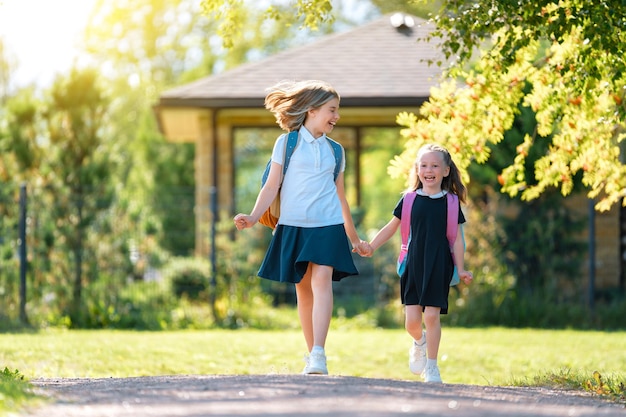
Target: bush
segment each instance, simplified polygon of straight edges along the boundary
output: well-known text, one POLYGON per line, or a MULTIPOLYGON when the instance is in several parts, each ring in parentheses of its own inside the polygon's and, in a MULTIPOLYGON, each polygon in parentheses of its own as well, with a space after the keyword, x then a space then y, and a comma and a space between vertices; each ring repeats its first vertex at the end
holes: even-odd
POLYGON ((205 296, 210 284, 211 270, 210 262, 201 258, 186 258, 178 257, 172 259, 165 267, 164 277, 165 281, 171 283, 173 293, 177 298, 185 297, 190 300, 200 300, 205 296))

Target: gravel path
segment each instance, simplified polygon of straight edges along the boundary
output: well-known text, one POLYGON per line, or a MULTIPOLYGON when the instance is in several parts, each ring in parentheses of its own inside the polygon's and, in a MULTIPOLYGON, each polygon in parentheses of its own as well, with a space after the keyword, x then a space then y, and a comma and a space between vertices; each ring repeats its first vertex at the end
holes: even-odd
POLYGON ((56 379, 42 379, 31 381, 39 393, 49 397, 50 401, 43 405, 20 413, 20 417, 135 417, 265 416, 306 417, 326 416, 341 417, 388 417, 414 415, 427 416, 457 415, 482 417, 593 416, 626 416, 626 406, 576 392, 551 390, 538 388, 493 387, 447 384, 426 384, 421 382, 335 376, 271 375, 217 376, 189 375, 177 376, 90 379, 86 378, 56 379))

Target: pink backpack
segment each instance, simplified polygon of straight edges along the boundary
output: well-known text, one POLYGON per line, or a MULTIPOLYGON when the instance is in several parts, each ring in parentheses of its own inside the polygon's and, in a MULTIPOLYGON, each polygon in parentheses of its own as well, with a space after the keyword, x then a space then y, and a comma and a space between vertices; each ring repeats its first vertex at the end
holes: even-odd
MULTIPOLYGON (((410 192, 405 194, 403 202, 401 218, 401 240, 402 242, 399 256, 397 262, 397 271, 400 276, 403 274, 406 266, 406 260, 410 238, 410 220, 413 203, 416 196, 416 192, 410 192)), ((457 236, 458 216, 458 197, 455 193, 447 192, 447 222, 446 235, 448 240, 451 253, 454 260, 453 246, 457 236)), ((457 285, 460 280, 457 269, 455 265, 452 281, 449 285, 457 285)), ((461 227, 461 236, 465 247, 465 243, 462 224, 461 227)))

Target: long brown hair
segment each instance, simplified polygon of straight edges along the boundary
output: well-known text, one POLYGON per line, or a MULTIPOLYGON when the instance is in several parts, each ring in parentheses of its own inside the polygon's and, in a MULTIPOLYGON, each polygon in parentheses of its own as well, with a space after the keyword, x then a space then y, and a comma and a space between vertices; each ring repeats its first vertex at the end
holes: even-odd
POLYGON ((460 173, 449 152, 446 148, 438 144, 426 144, 419 149, 413 168, 410 173, 408 191, 415 191, 423 186, 417 174, 420 160, 423 154, 434 151, 442 153, 444 163, 450 168, 449 175, 443 178, 442 185, 442 189, 457 195, 462 203, 466 203, 467 194, 467 190, 463 183, 462 184, 460 173))
POLYGON ((339 95, 333 87, 324 81, 314 80, 308 80, 304 81, 282 81, 267 89, 268 93, 265 99, 265 107, 273 113, 279 126, 286 131, 291 131, 299 129, 304 123, 309 110, 318 108, 335 98, 339 99, 339 95))

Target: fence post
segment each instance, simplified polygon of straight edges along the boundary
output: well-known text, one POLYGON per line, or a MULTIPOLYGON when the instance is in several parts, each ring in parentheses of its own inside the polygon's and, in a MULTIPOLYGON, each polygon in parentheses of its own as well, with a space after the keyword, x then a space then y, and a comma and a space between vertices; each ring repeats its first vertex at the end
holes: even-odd
POLYGON ((20 184, 19 215, 19 239, 20 279, 20 292, 19 296, 20 300, 20 321, 24 324, 28 324, 28 319, 26 313, 26 287, 27 261, 26 223, 27 215, 27 187, 25 183, 20 184))
POLYGON ((211 218, 210 241, 210 252, 211 274, 210 286, 211 302, 212 306, 215 306, 216 297, 217 277, 216 254, 216 249, 215 247, 216 241, 217 205, 217 186, 212 186, 210 190, 211 200, 211 218))

